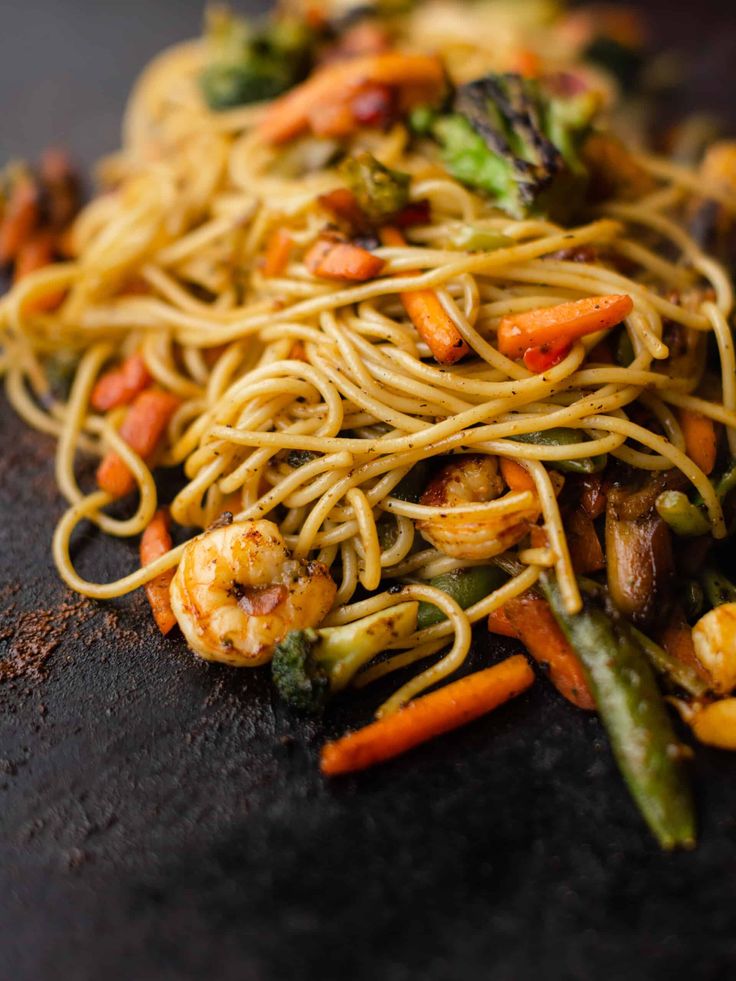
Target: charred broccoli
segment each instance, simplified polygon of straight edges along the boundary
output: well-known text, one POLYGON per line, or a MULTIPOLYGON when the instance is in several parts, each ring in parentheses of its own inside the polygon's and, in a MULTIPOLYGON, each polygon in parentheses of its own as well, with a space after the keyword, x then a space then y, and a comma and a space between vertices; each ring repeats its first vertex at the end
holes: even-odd
POLYGON ((359 669, 370 661, 393 641, 409 636, 416 628, 418 603, 405 602, 339 627, 291 631, 277 646, 272 661, 272 677, 280 695, 291 707, 308 712, 316 712, 322 709, 331 695, 345 688, 359 669))
POLYGON ((380 223, 386 221, 406 206, 409 200, 410 175, 385 167, 370 152, 365 151, 345 158, 339 169, 348 187, 353 193, 360 208, 372 222, 380 223))
POLYGON ((516 74, 490 74, 458 88, 450 111, 437 113, 423 109, 411 118, 416 131, 430 136, 440 144, 446 166, 457 179, 492 196, 500 208, 516 218, 532 213, 547 213, 557 216, 567 212, 585 186, 586 171, 578 153, 578 147, 597 107, 597 96, 587 91, 568 94, 561 83, 554 92, 552 83, 526 79, 516 74))
POLYGON ((253 25, 247 20, 234 14, 227 7, 215 7, 208 12, 205 32, 208 56, 206 65, 200 77, 200 86, 209 108, 219 110, 276 97, 305 77, 311 67, 313 40, 312 32, 306 23, 291 17, 275 17, 261 24, 253 25))

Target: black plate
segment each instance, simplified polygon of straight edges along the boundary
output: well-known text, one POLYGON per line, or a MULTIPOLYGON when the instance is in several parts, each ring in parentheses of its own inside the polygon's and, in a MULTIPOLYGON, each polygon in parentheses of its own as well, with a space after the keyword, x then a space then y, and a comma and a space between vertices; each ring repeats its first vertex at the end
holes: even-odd
MULTIPOLYGON (((323 738, 367 717, 376 697, 348 699, 320 725, 292 717, 275 701, 266 675, 205 666, 186 654, 179 638, 165 642, 155 633, 142 595, 103 606, 74 598, 57 583, 48 548, 60 504, 52 483, 52 441, 23 429, 3 402, 0 408, 0 642, 7 666, 20 650, 35 649, 37 664, 0 685, 0 977, 19 979, 348 979, 619 979, 724 978, 736 964, 733 911, 736 898, 736 768, 732 757, 702 748, 693 767, 700 817, 700 846, 693 854, 659 854, 621 785, 598 721, 565 705, 545 683, 491 716, 372 773, 326 785, 316 772, 316 752, 323 738)), ((160 46, 196 32, 199 2, 154 0, 36 0, 4 9, 0 37, 0 156, 31 154, 50 141, 66 142, 85 160, 114 147, 124 95, 134 74, 160 46)), ((731 112, 736 26, 726 4, 675 5, 648 3, 661 41, 681 40, 697 58, 690 104, 716 99, 731 112)), ((135 563, 134 547, 87 536, 79 561, 88 574, 111 579, 135 563)), ((486 642, 474 663, 499 658, 508 648, 486 642)))

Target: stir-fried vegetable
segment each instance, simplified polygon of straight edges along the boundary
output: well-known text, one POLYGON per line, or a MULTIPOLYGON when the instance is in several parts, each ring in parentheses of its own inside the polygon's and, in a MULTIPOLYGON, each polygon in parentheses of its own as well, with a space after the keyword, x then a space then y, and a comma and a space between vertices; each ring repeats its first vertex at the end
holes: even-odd
MULTIPOLYGON (((455 600, 462 609, 466 609, 481 601, 502 585, 507 577, 501 570, 494 566, 479 566, 453 571, 430 579, 428 584, 445 592, 455 600)), ((438 607, 426 602, 420 602, 417 620, 417 629, 423 629, 446 619, 445 615, 438 607)))
MULTIPOLYGON (((120 437, 140 456, 145 460, 150 460, 156 449, 173 414, 179 406, 179 399, 171 393, 156 389, 147 389, 137 396, 131 405, 119 431, 120 437)), ((125 463, 114 451, 110 451, 103 459, 98 468, 96 475, 98 486, 115 498, 122 497, 131 492, 135 486, 135 479, 125 463)))
POLYGON ((394 714, 386 716, 358 731, 326 744, 322 750, 321 769, 324 774, 330 776, 361 770, 394 757, 426 741, 474 720, 524 691, 534 681, 534 674, 523 656, 516 655, 492 667, 468 676, 411 702, 394 714))
MULTIPOLYGON (((140 544, 140 560, 142 566, 148 565, 171 550, 173 544, 170 532, 170 518, 167 509, 159 509, 143 533, 140 544)), ((154 578, 144 588, 156 623, 162 634, 166 635, 175 626, 177 621, 172 609, 169 588, 176 570, 172 569, 154 578)))
POLYGON ((545 576, 543 586, 558 622, 583 664, 597 707, 610 738, 613 751, 625 780, 644 818, 663 848, 692 847, 695 841, 695 821, 691 796, 682 768, 678 743, 664 703, 646 658, 625 622, 614 608, 605 609, 590 595, 584 593, 584 607, 581 613, 571 616, 564 609, 556 582, 545 576))
POLYGON ((303 711, 315 712, 323 708, 330 696, 346 687, 357 672, 392 642, 409 636, 417 627, 417 602, 407 602, 389 608, 342 626, 292 631, 277 645, 272 662, 272 677, 281 697, 292 706, 303 711))
POLYGON ((450 113, 421 112, 412 118, 415 129, 432 137, 441 145, 445 165, 457 179, 490 195, 499 207, 517 218, 533 212, 560 215, 569 212, 577 196, 574 191, 585 183, 585 170, 578 153, 580 142, 597 108, 597 98, 591 91, 570 95, 554 92, 552 83, 527 79, 515 74, 485 76, 457 89, 450 113))
POLYGON ((124 360, 121 364, 102 375, 95 384, 90 399, 90 403, 97 412, 105 412, 117 407, 128 404, 141 392, 151 384, 152 379, 141 354, 136 352, 124 360))
MULTIPOLYGON (((708 683, 704 675, 697 668, 697 662, 693 656, 694 663, 690 662, 689 658, 684 658, 681 651, 668 644, 668 649, 656 643, 646 635, 632 626, 631 629, 632 635, 645 654, 655 671, 668 681, 695 697, 701 697, 708 691, 708 683)), ((689 636, 690 631, 686 624, 685 628, 689 636)), ((680 636, 684 636, 679 629, 680 636)), ((668 642, 665 635, 664 641, 668 642)))
MULTIPOLYGON (((711 530, 711 524, 705 512, 702 499, 699 494, 692 502, 684 492, 673 490, 665 490, 656 499, 655 506, 660 516, 677 535, 685 537, 695 537, 706 534, 711 530)), ((736 486, 736 461, 732 461, 723 474, 715 483, 716 496, 722 503, 736 486)))
POLYGON ((406 112, 420 103, 437 101, 446 85, 442 62, 432 56, 391 51, 382 53, 367 55, 326 65, 313 73, 303 84, 271 104, 258 130, 262 141, 272 144, 283 143, 311 130, 316 135, 347 136, 362 124, 360 106, 355 104, 366 92, 383 86, 396 105, 396 112, 406 112))
POLYGON ((305 266, 315 275, 324 278, 356 282, 360 282, 375 278, 381 271, 385 264, 384 260, 374 255, 366 249, 342 240, 337 236, 330 234, 323 234, 317 240, 304 257, 305 266))
POLYGON ((214 110, 224 110, 238 105, 274 98, 287 90, 305 77, 311 65, 314 33, 306 23, 292 17, 278 16, 258 25, 236 15, 225 7, 217 6, 208 11, 206 25, 207 62, 200 78, 202 92, 210 108, 214 110))
POLYGON ((717 453, 717 433, 713 421, 700 413, 691 410, 681 409, 678 414, 679 420, 685 443, 686 451, 688 455, 704 473, 710 474, 715 466, 717 453))
POLYGON ((578 657, 559 627, 547 601, 535 592, 529 592, 504 604, 501 618, 494 613, 489 616, 488 626, 490 631, 519 639, 525 646, 532 657, 549 672, 549 677, 553 685, 569 701, 581 709, 594 709, 595 705, 578 657))
MULTIPOLYGON (((541 431, 516 435, 512 437, 514 441, 529 443, 545 446, 578 446, 588 441, 586 436, 582 431, 558 427, 541 431)), ((597 473, 606 466, 607 458, 604 454, 591 457, 576 458, 567 460, 552 460, 547 462, 548 467, 564 472, 587 474, 597 473)))
POLYGON ((497 344, 501 353, 513 358, 521 357, 531 348, 548 349, 553 346, 561 351, 584 336, 614 327, 627 317, 634 307, 630 297, 626 294, 589 297, 579 300, 502 317, 497 334, 497 344))
MULTIPOLYGON (((437 362, 444 365, 456 363, 469 353, 469 348, 454 322, 445 309, 435 290, 404 291, 400 295, 403 306, 420 335, 427 344, 437 362)), ((383 244, 391 246, 402 246, 406 244, 404 237, 396 228, 387 226, 382 230, 381 237, 383 244)))
POLYGON ((359 207, 371 222, 383 223, 389 220, 407 205, 410 178, 408 174, 387 168, 368 151, 346 157, 338 170, 352 193, 359 207))

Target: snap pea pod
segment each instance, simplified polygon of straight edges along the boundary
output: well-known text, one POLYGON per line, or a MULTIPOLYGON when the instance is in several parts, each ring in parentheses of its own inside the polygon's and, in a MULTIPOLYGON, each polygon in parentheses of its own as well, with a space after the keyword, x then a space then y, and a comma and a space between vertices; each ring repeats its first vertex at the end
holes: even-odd
POLYGON ((711 525, 705 513, 695 504, 691 502, 685 493, 671 490, 662 492, 655 501, 655 506, 658 514, 676 534, 682 537, 694 537, 704 535, 710 531, 711 525))
POLYGON ((701 577, 707 598, 713 607, 717 607, 726 603, 736 602, 736 587, 731 581, 721 574, 713 569, 706 569, 701 577))
MULTIPOLYGON (((579 430, 556 427, 547 430, 518 435, 511 437, 514 441, 546 446, 570 446, 579 445, 587 441, 585 435, 579 430)), ((587 474, 599 472, 605 468, 608 457, 604 454, 597 456, 566 460, 557 460, 545 461, 548 467, 564 472, 587 474)))
MULTIPOLYGON (((656 500, 655 505, 657 512, 675 533, 683 537, 694 537, 706 534, 711 530, 711 524, 704 510, 704 503, 700 494, 692 501, 681 491, 664 491, 656 500)), ((736 486, 736 460, 731 462, 715 486, 716 495, 721 502, 736 486)))
MULTIPOLYGON (((452 571, 430 579, 428 584, 446 593, 454 599, 462 609, 467 609, 483 599, 503 584, 508 577, 496 566, 478 566, 452 571)), ((432 604, 422 601, 419 605, 417 617, 417 629, 423 629, 445 620, 445 614, 437 607, 432 604)))
POLYGON ((697 699, 704 696, 708 690, 708 686, 706 682, 693 667, 672 657, 669 653, 640 631, 632 627, 632 634, 656 671, 670 680, 697 699))
POLYGON ((560 626, 577 653, 583 665, 603 723, 607 730, 618 765, 632 795, 649 827, 663 848, 692 847, 695 840, 694 813, 691 795, 679 758, 679 746, 663 700, 646 657, 625 622, 613 612, 609 613, 589 594, 584 594, 584 608, 579 614, 571 615, 565 611, 557 584, 548 574, 541 582, 560 626))

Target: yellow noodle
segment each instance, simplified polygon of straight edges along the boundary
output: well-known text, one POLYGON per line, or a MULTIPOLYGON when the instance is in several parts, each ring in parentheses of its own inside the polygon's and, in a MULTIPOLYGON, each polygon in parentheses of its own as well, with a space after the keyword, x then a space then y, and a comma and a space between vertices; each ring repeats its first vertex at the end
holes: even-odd
MULTIPOLYGON (((431 203, 431 221, 406 233, 412 244, 374 250, 386 263, 379 277, 360 284, 313 277, 303 257, 328 220, 316 197, 342 184, 327 155, 314 167, 301 154, 329 150, 329 140, 265 147, 255 130, 266 109, 257 105, 213 113, 207 110, 195 83, 203 62, 201 44, 186 44, 165 53, 142 74, 126 112, 123 150, 101 168, 107 192, 80 214, 70 236, 75 258, 29 274, 0 301, 0 369, 11 404, 27 423, 57 439, 56 481, 69 506, 54 533, 53 556, 64 582, 84 595, 104 599, 123 595, 178 564, 183 546, 112 583, 89 583, 74 567, 70 544, 77 525, 88 520, 113 537, 138 536, 158 506, 153 464, 183 467, 185 480, 170 506, 174 521, 203 530, 227 508, 239 522, 264 517, 276 522, 294 555, 328 565, 338 588, 326 625, 344 624, 412 598, 437 604, 446 618, 390 646, 398 652, 359 675, 358 686, 436 654, 450 642, 449 653, 403 686, 380 710, 389 713, 458 668, 468 652, 471 626, 535 584, 542 570, 553 568, 567 611, 579 611, 581 600, 550 470, 561 463, 607 454, 641 471, 680 470, 702 496, 716 537, 726 533, 721 506, 706 475, 688 458, 674 406, 700 412, 727 428, 729 448, 736 453, 736 361, 729 322, 734 300, 729 275, 684 228, 683 214, 702 189, 697 173, 645 155, 639 161, 662 185, 638 200, 606 204, 597 219, 568 229, 538 216, 516 221, 445 173, 401 124, 359 136, 385 164, 412 174, 411 199, 431 203), (498 351, 496 333, 503 317, 605 293, 629 293, 635 306, 624 324, 634 349, 633 363, 623 368, 593 353, 603 333, 576 342, 558 364, 538 375, 498 351), (421 523, 451 512, 492 530, 509 516, 538 508, 549 546, 533 548, 525 536, 503 557, 518 573, 466 612, 428 580, 489 561, 442 552, 424 543, 421 523), (154 459, 142 460, 117 433, 125 407, 100 415, 90 408, 91 391, 108 364, 139 350, 156 385, 181 399, 154 459), (430 501, 401 491, 415 466, 430 465, 420 490, 449 460, 463 476, 465 453, 521 461, 534 481, 534 490, 492 495, 493 500, 430 501), (405 311, 402 294, 431 289, 473 354, 456 365, 438 365, 405 311), (667 323, 714 335, 720 359, 722 401, 704 397, 697 369, 670 377, 667 323), (121 519, 108 513, 109 495, 85 492, 77 480, 78 454, 100 455, 110 449, 119 455, 135 478, 137 499, 121 519), (71 349, 81 355, 70 395, 64 404, 47 400, 46 359, 71 349), (262 260, 270 235, 283 227, 293 243, 287 264, 277 276, 266 276, 262 260), (467 225, 507 235, 503 248, 471 253, 452 245, 467 225), (562 427, 585 436, 576 444, 527 443, 519 437, 562 427), (34 303, 61 290, 67 297, 53 313, 33 314, 34 303), (579 262, 561 257, 592 245, 601 261, 579 262), (632 421, 642 408, 657 419, 657 434, 632 421), (627 260, 630 277, 606 261, 612 255, 627 260), (352 602, 359 587, 374 595, 352 602)), ((708 189, 724 207, 736 209, 736 195, 708 189)))

